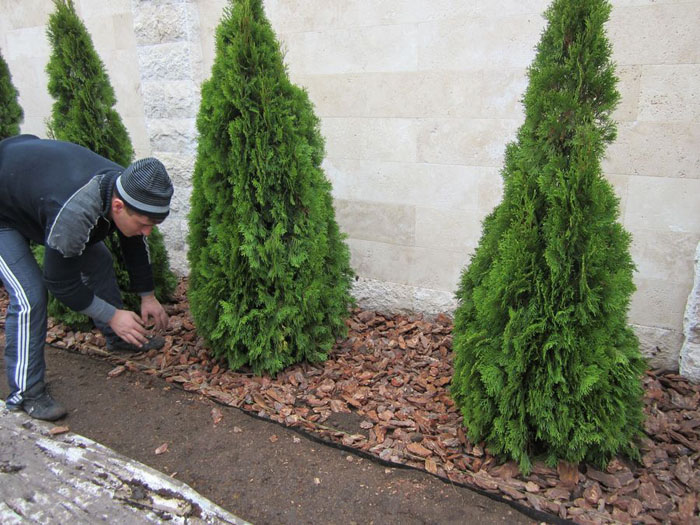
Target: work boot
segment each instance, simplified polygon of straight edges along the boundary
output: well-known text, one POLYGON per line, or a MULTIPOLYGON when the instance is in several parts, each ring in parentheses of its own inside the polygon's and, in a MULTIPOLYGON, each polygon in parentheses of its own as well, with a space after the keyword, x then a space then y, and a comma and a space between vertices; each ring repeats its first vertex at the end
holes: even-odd
POLYGON ((7 405, 8 410, 13 411, 18 411, 23 410, 31 417, 39 420, 54 421, 61 418, 66 415, 67 411, 62 405, 53 399, 43 381, 40 381, 23 394, 23 399, 21 403, 17 405, 7 405))
POLYGON ((140 352, 152 350, 159 350, 165 345, 165 340, 162 336, 154 335, 152 336, 147 336, 148 341, 141 347, 129 343, 118 337, 113 340, 107 342, 107 350, 112 351, 140 352))

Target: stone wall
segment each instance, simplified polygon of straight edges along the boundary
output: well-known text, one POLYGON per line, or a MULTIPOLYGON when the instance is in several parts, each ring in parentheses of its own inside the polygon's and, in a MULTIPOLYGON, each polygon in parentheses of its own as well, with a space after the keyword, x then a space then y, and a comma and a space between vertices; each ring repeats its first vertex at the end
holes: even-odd
MULTIPOLYGON (((360 276, 355 292, 363 305, 389 310, 417 310, 431 313, 455 308, 454 293, 460 272, 480 238, 481 220, 500 199, 503 152, 524 118, 520 100, 527 84, 526 72, 544 24, 541 14, 549 3, 545 0, 266 0, 267 13, 287 52, 286 59, 292 80, 307 88, 321 120, 327 151, 324 167, 333 184, 338 221, 349 237, 353 265, 360 276)), ((620 135, 609 149, 603 168, 621 200, 621 221, 634 237, 632 252, 637 267, 630 319, 653 366, 676 369, 683 338, 683 317, 693 280, 693 260, 700 229, 700 0, 615 0, 608 28, 620 80, 622 101, 615 115, 620 135)), ((163 226, 175 269, 186 273, 185 236, 191 172, 196 151, 195 121, 200 83, 208 76, 214 57, 214 30, 227 2, 223 0, 74 0, 110 73, 119 101, 117 108, 131 133, 138 156, 155 155, 162 159, 173 175, 178 190, 172 217, 163 226)), ((0 0, 0 48, 10 67, 26 116, 23 131, 43 135, 51 104, 43 71, 49 51, 43 31, 52 4, 44 0, 0 0)))

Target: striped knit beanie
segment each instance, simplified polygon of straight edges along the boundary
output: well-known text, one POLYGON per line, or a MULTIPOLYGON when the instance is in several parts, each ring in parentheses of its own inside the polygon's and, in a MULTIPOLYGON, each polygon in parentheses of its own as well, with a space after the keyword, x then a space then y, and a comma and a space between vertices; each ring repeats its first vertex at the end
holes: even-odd
POLYGON ((155 158, 145 158, 136 161, 127 167, 116 180, 116 187, 120 196, 127 206, 138 213, 157 219, 164 219, 169 213, 170 202, 174 189, 171 181, 163 164, 155 158))

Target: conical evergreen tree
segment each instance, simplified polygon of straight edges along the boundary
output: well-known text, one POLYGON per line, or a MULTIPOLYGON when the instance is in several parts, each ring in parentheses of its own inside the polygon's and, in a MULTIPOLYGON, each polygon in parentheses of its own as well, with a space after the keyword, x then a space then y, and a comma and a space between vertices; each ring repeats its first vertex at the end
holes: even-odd
POLYGON ((529 86, 524 97, 525 121, 505 155, 503 200, 485 221, 483 235, 469 266, 463 273, 458 293, 460 304, 455 316, 454 339, 455 358, 452 394, 462 413, 471 441, 485 441, 492 452, 516 460, 524 472, 530 471, 532 456, 542 456, 551 464, 560 459, 575 463, 586 461, 602 465, 618 452, 636 456, 635 439, 641 434, 642 410, 641 375, 645 367, 636 338, 625 319, 634 287, 629 235, 618 222, 618 201, 601 171, 601 157, 617 132, 610 116, 619 99, 610 46, 603 29, 611 8, 606 0, 555 0, 544 15, 548 21, 529 72, 529 86))
POLYGON ((16 135, 20 133, 20 124, 23 120, 23 111, 17 100, 18 93, 12 82, 10 71, 8 66, 0 52, 0 140, 16 135))
POLYGON ((277 40, 259 0, 234 0, 226 10, 217 31, 216 56, 211 78, 203 85, 201 105, 197 123, 200 136, 191 201, 189 247, 190 274, 189 289, 190 308, 199 331, 217 356, 225 356, 232 370, 248 364, 257 373, 272 373, 300 360, 317 361, 325 359, 336 338, 345 333, 352 273, 349 266, 349 253, 335 221, 330 184, 320 167, 323 156, 323 144, 318 121, 306 92, 290 83, 277 40))
MULTIPOLYGON (((55 12, 50 16, 47 32, 52 52, 47 68, 49 79, 48 90, 55 100, 49 124, 49 135, 57 139, 79 144, 123 166, 127 166, 133 159, 133 149, 126 129, 114 106, 117 100, 103 64, 96 52, 91 38, 85 26, 76 13, 72 0, 54 0, 55 12)), ((157 297, 162 301, 169 300, 178 280, 170 270, 162 234, 155 227, 148 239, 157 297)), ((104 241, 113 254, 118 283, 122 291, 129 290, 129 280, 117 238, 111 237, 104 241)), ((86 317, 70 310, 52 298, 49 305, 49 314, 67 324, 84 326, 89 322, 86 317)), ((129 309, 138 309, 140 305, 139 297, 132 293, 126 293, 123 300, 129 309)))

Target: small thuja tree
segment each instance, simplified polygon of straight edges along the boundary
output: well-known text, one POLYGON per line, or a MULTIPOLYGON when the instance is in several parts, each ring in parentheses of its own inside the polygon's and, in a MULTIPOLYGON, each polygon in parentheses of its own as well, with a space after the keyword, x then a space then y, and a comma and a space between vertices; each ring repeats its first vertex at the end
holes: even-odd
POLYGON ((20 130, 20 124, 23 120, 23 111, 17 100, 18 93, 12 82, 9 67, 0 53, 0 140, 19 134, 20 130))
POLYGON ((606 145, 614 139, 616 131, 610 116, 619 98, 604 27, 611 7, 606 0, 555 0, 545 14, 548 22, 529 73, 529 85, 524 98, 525 120, 514 143, 507 148, 503 177, 504 199, 485 221, 482 238, 468 268, 463 273, 458 293, 460 304, 455 316, 454 340, 455 360, 451 394, 461 409, 470 440, 485 441, 492 452, 517 460, 522 471, 530 471, 532 456, 542 456, 551 464, 560 459, 575 463, 586 461, 602 465, 618 452, 636 455, 635 440, 641 433, 642 405, 641 375, 645 365, 626 317, 633 286, 633 264, 629 253, 630 237, 618 222, 618 200, 602 173, 600 164, 606 145))
MULTIPOLYGON (((47 68, 49 79, 48 89, 54 100, 51 117, 48 123, 49 135, 57 139, 79 144, 123 166, 127 166, 133 160, 133 150, 127 131, 114 107, 116 98, 103 64, 96 52, 91 37, 76 12, 72 0, 54 0, 55 12, 50 16, 47 32, 52 52, 47 68)), ((148 239, 157 297, 164 301, 170 297, 176 285, 176 278, 170 269, 162 235, 155 227, 148 239)), ((117 239, 111 236, 105 241, 114 257, 118 283, 122 290, 129 290, 129 279, 117 239)), ((52 297, 49 306, 49 314, 62 321, 74 325, 85 325, 88 321, 86 317, 70 310, 52 297)), ((131 292, 124 295, 124 303, 131 309, 137 309, 140 303, 138 297, 131 292)))
POLYGON ((216 55, 211 78, 203 85, 201 106, 197 123, 200 136, 193 181, 188 255, 191 267, 189 292, 190 307, 200 335, 204 336, 215 355, 226 357, 232 370, 248 364, 256 373, 274 373, 300 360, 322 361, 338 336, 344 335, 350 297, 351 274, 348 250, 339 232, 332 205, 331 187, 320 166, 323 156, 323 143, 317 120, 306 92, 289 82, 280 48, 260 0, 235 0, 227 9, 217 30, 216 55))

